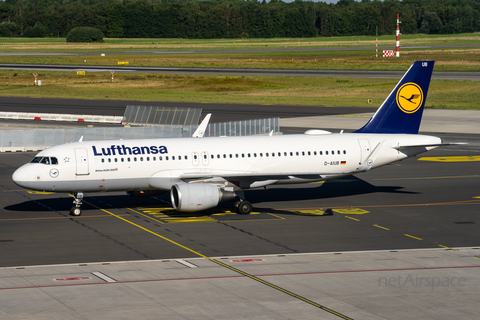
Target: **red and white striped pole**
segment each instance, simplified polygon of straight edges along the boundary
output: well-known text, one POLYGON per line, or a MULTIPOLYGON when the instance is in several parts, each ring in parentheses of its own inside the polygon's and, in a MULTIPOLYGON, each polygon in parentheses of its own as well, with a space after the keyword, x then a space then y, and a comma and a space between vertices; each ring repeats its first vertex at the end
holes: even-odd
POLYGON ((397 19, 396 36, 396 57, 400 57, 400 53, 399 48, 400 44, 399 39, 400 32, 399 31, 399 23, 400 23, 399 19, 399 15, 397 12, 397 19))
POLYGON ((114 71, 110 71, 111 75, 111 82, 114 82, 114 71))
POLYGON ((378 25, 376 28, 376 57, 378 57, 378 25))

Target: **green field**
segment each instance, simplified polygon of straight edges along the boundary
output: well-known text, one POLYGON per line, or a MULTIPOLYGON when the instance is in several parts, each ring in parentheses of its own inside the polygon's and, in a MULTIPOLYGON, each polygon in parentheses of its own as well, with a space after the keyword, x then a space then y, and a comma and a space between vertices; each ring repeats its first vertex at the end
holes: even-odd
MULTIPOLYGON (((401 58, 375 58, 375 37, 304 38, 300 39, 227 39, 203 40, 173 39, 108 39, 102 44, 67 43, 61 38, 28 39, 24 38, 1 38, 0 52, 80 52, 70 55, 23 55, 0 56, 0 63, 64 64, 81 66, 98 65, 112 66, 127 61, 131 66, 226 68, 383 70, 406 70, 415 60, 436 60, 435 70, 480 71, 480 48, 466 46, 480 43, 480 34, 422 36, 421 35, 401 36, 403 46, 461 45, 466 47, 443 48, 401 49, 401 58), (336 48, 372 46, 372 50, 360 50, 312 51, 307 49, 323 47, 336 48), (303 51, 242 52, 230 50, 257 49, 279 49, 284 48, 307 48, 303 51), (150 51, 175 51, 210 51, 203 53, 170 53, 154 54, 150 51), (120 54, 115 51, 149 51, 141 54, 120 54), (82 54, 81 52, 94 52, 94 54, 82 54), (102 58, 101 52, 108 53, 102 58)), ((42 87, 33 87, 32 71, 0 71, 0 96, 59 97, 97 99, 126 99, 145 100, 243 103, 342 106, 367 106, 378 107, 397 81, 376 79, 302 78, 288 77, 252 77, 138 74, 115 74, 115 83, 110 83, 110 73, 90 73, 85 76, 79 76, 74 72, 40 72, 42 87)), ((480 85, 478 81, 448 81, 434 80, 431 84, 426 107, 435 108, 480 108, 480 85)), ((382 36, 379 40, 380 45, 395 45, 394 36, 382 36)))
MULTIPOLYGON (((133 74, 115 74, 114 82, 110 83, 110 73, 88 73, 84 76, 69 72, 39 72, 39 79, 42 79, 42 86, 33 87, 34 77, 27 71, 0 71, 0 91, 0 95, 9 96, 81 98, 85 99, 126 99, 150 101, 179 101, 208 103, 215 102, 219 103, 280 104, 323 106, 365 106, 378 107, 396 84, 397 80, 345 78, 329 78, 233 76, 185 75, 133 74)), ((448 108, 475 109, 479 107, 480 96, 479 83, 475 81, 432 80, 426 106, 432 108, 448 108)))

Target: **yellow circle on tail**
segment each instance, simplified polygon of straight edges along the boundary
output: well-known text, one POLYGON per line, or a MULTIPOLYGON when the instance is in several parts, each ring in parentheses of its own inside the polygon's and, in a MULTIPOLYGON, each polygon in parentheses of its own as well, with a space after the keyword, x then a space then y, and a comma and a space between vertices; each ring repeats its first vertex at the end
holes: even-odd
POLYGON ((396 95, 396 100, 397 104, 402 111, 406 113, 413 113, 417 111, 421 106, 423 102, 423 92, 420 86, 414 83, 410 82, 401 86, 396 95))

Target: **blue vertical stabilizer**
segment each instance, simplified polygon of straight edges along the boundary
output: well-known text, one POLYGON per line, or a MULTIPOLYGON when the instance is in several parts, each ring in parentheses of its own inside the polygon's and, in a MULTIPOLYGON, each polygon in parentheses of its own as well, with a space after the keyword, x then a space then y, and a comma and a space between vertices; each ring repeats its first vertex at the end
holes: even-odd
POLYGON ((421 120, 426 99, 431 77, 434 65, 434 61, 416 61, 409 69, 371 119, 360 129, 354 132, 359 133, 400 133, 417 134, 419 130, 421 120))

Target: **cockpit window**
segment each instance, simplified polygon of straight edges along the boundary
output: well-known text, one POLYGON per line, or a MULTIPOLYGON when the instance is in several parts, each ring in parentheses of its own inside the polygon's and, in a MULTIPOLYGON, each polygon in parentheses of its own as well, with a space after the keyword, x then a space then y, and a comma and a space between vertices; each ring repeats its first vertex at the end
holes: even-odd
POLYGON ((34 157, 34 159, 30 162, 33 163, 39 163, 48 165, 52 164, 54 165, 58 165, 58 161, 56 157, 34 157))
POLYGON ((40 162, 42 159, 42 157, 34 157, 32 161, 30 162, 33 163, 40 163, 40 162))

